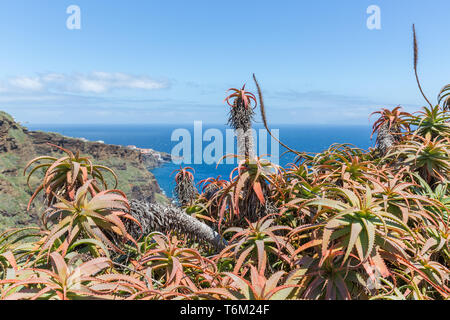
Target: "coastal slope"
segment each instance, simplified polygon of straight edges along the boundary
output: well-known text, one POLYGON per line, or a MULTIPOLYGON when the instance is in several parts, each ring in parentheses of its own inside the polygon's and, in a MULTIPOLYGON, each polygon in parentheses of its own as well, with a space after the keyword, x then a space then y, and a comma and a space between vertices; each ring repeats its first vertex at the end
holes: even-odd
MULTIPOLYGON (((50 133, 38 131, 30 131, 18 123, 7 113, 0 111, 0 231, 13 227, 19 227, 37 225, 42 208, 38 200, 28 213, 26 207, 32 192, 27 185, 23 171, 28 161, 38 156, 47 155, 62 156, 61 152, 47 143, 50 143, 89 156, 98 164, 108 166, 116 172, 119 182, 118 188, 122 190, 131 199, 162 203, 168 201, 162 192, 154 176, 149 170, 159 166, 164 162, 170 160, 170 155, 152 150, 144 150, 137 148, 133 148, 88 141, 81 139, 66 137, 56 133, 50 133)), ((30 180, 31 187, 37 187, 39 175, 30 180)))

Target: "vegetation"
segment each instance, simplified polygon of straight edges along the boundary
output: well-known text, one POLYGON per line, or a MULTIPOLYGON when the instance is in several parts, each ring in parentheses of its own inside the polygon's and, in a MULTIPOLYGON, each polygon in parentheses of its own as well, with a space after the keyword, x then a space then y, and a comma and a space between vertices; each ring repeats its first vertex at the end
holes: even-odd
POLYGON ((175 190, 174 190, 178 201, 182 206, 191 205, 198 193, 195 187, 194 182, 194 169, 190 167, 180 168, 175 176, 175 180, 176 184, 175 190))
POLYGON ((63 199, 71 201, 75 200, 75 191, 85 184, 88 186, 87 189, 92 195, 100 190, 96 182, 98 179, 107 189, 107 184, 101 170, 105 170, 109 172, 114 176, 115 182, 115 187, 117 187, 117 177, 113 171, 106 167, 98 165, 93 165, 89 158, 80 156, 79 151, 75 156, 71 151, 58 146, 53 146, 68 154, 65 157, 58 159, 54 157, 44 156, 36 158, 29 162, 24 169, 24 173, 34 164, 46 160, 46 162, 35 166, 28 175, 27 181, 28 187, 30 179, 37 170, 46 168, 42 184, 37 187, 30 200, 28 206, 28 210, 32 202, 41 191, 45 191, 45 201, 47 206, 51 206, 54 202, 56 198, 63 199), (88 177, 92 178, 91 182, 87 185, 88 177))
MULTIPOLYGON (((440 93, 437 106, 428 106, 416 114, 404 113, 400 107, 380 110, 372 132, 378 133, 376 149, 364 150, 345 144, 336 144, 318 154, 297 153, 296 161, 283 169, 263 159, 251 157, 248 141, 244 153, 239 154, 240 162, 227 181, 219 177, 204 180, 201 192, 196 191, 192 168, 180 168, 175 178, 180 207, 130 200, 119 190, 109 190, 100 173, 88 158, 81 158, 67 150, 68 156, 60 158, 41 157, 30 162, 45 171, 37 188, 45 192, 41 227, 9 230, 0 235, 0 299, 125 299, 132 300, 187 299, 327 299, 420 300, 449 299, 449 212, 450 130, 447 87, 440 93)), ((251 128, 253 96, 242 87, 226 99, 233 110, 229 118, 236 130, 251 128)), ((258 83, 259 106, 265 106, 258 83)), ((417 48, 415 44, 415 68, 417 76, 417 48)), ((263 109, 263 123, 268 127, 263 109)))
MULTIPOLYGON (((44 183, 44 167, 36 169, 30 178, 22 172, 32 158, 45 154, 48 158, 58 159, 67 154, 61 148, 47 143, 49 141, 64 147, 63 149, 80 150, 79 158, 92 157, 91 161, 96 161, 95 165, 102 165, 97 169, 104 175, 104 182, 113 189, 118 180, 117 188, 132 198, 142 200, 146 199, 160 203, 167 203, 168 199, 162 194, 153 175, 148 169, 160 165, 156 157, 139 158, 140 152, 123 147, 84 141, 52 133, 30 131, 20 125, 8 114, 0 111, 0 233, 14 227, 38 226, 41 213, 46 209, 45 204, 41 199, 46 196, 45 190, 41 190, 31 203, 29 210, 27 206, 34 191, 44 183), (101 166, 112 168, 117 177, 101 168, 101 166)), ((83 167, 87 169, 89 178, 93 178, 94 172, 91 176, 89 164, 81 164, 78 178, 79 182, 82 175, 83 167)), ((53 161, 49 159, 38 162, 40 164, 49 164, 53 161)), ((65 169, 61 166, 56 169, 61 174, 65 169)), ((37 163, 31 165, 27 172, 31 172, 37 163)), ((65 165, 70 165, 70 160, 66 159, 65 165)), ((101 184, 103 183, 100 178, 96 181, 101 184)), ((65 184, 65 180, 59 183, 65 184)))

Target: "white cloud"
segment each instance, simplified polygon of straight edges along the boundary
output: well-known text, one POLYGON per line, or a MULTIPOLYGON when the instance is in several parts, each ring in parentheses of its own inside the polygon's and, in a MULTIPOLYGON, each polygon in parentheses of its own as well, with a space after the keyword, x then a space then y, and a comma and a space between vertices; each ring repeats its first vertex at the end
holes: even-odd
POLYGON ((53 82, 62 81, 66 78, 65 77, 63 74, 53 73, 49 73, 47 74, 43 74, 41 77, 43 81, 48 82, 53 82))
POLYGON ((54 95, 43 94, 37 95, 36 94, 32 95, 27 95, 16 94, 12 95, 1 95, 0 98, 0 103, 10 103, 31 102, 38 102, 36 103, 45 102, 57 101, 61 100, 61 97, 54 95))
POLYGON ((89 75, 79 75, 72 79, 73 84, 82 92, 91 93, 89 92, 98 93, 102 93, 107 92, 113 89, 128 89, 151 90, 163 89, 168 86, 166 82, 157 81, 145 76, 137 76, 121 73, 94 72, 89 75))
POLYGON ((13 87, 20 89, 32 91, 41 91, 44 87, 44 85, 42 81, 43 80, 38 77, 33 78, 27 77, 15 77, 17 78, 10 79, 9 82, 13 87))
POLYGON ((35 77, 27 77, 23 76, 11 78, 3 85, 0 82, 0 88, 3 88, 3 91, 18 91, 32 92, 41 91, 54 92, 99 94, 107 93, 113 90, 139 90, 148 91, 162 89, 168 87, 168 83, 164 81, 155 80, 147 76, 139 76, 122 73, 116 73, 100 72, 99 71, 86 74, 75 74, 49 73, 41 74, 35 77))
POLYGON ((83 92, 92 93, 103 93, 107 91, 108 91, 108 87, 104 84, 103 84, 99 81, 87 79, 78 79, 76 86, 78 86, 79 91, 83 92))

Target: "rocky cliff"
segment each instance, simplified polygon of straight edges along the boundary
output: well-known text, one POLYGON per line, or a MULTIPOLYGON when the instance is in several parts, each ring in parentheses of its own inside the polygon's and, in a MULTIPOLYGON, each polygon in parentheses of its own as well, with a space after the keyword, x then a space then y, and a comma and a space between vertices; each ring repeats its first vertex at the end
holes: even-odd
MULTIPOLYGON (((61 155, 58 149, 50 146, 49 143, 63 147, 74 152, 78 151, 82 154, 89 156, 97 163, 108 166, 115 171, 119 179, 119 188, 125 192, 129 198, 154 202, 164 202, 168 200, 163 196, 156 180, 150 170, 160 165, 165 161, 170 160, 170 155, 158 152, 144 153, 139 149, 133 149, 121 146, 86 141, 81 139, 70 138, 54 133, 49 133, 37 131, 30 131, 20 125, 9 115, 0 111, 0 231, 10 227, 36 224, 40 213, 42 209, 39 204, 32 208, 31 212, 26 212, 26 207, 28 200, 32 193, 26 184, 26 178, 23 174, 23 170, 29 160, 41 155, 61 155)), ((33 188, 39 184, 38 178, 33 178, 30 183, 33 188)))

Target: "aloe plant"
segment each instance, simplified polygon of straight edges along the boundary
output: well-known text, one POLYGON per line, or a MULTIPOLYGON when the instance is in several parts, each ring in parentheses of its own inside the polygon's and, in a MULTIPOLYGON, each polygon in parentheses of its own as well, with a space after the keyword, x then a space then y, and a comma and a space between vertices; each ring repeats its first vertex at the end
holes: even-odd
POLYGON ((375 122, 373 126, 372 137, 374 133, 377 133, 376 145, 379 152, 382 156, 385 155, 392 146, 397 143, 401 140, 401 130, 404 129, 408 132, 410 130, 409 121, 407 121, 407 117, 411 117, 411 114, 406 112, 402 112, 400 105, 392 110, 384 109, 375 112, 370 115, 380 114, 379 119, 375 122))
POLYGON ((93 276, 112 265, 111 261, 106 258, 100 258, 94 259, 77 266, 70 266, 64 258, 58 253, 51 253, 51 270, 36 268, 27 268, 21 269, 17 268, 11 276, 0 282, 7 285, 2 291, 0 296, 2 300, 62 300, 99 298, 103 299, 112 298, 112 296, 104 294, 90 288, 93 284, 101 281, 93 276))
POLYGON ((83 185, 91 178, 92 181, 89 187, 89 191, 92 195, 102 190, 109 189, 102 171, 108 172, 113 176, 115 183, 113 189, 117 187, 117 176, 110 168, 99 165, 94 165, 91 161, 89 157, 84 157, 80 156, 79 151, 75 154, 69 150, 49 143, 49 145, 67 154, 66 156, 59 158, 48 156, 43 156, 32 159, 26 166, 23 173, 26 174, 27 169, 35 165, 28 174, 27 183, 30 188, 29 182, 31 177, 40 169, 45 169, 45 174, 42 183, 35 190, 28 204, 28 210, 33 201, 42 190, 45 193, 46 205, 51 206, 55 200, 55 194, 67 200, 74 200, 76 190, 83 185), (97 185, 99 181, 102 185, 97 185))
POLYGON ((51 231, 42 247, 42 251, 50 249, 59 238, 62 242, 61 249, 65 253, 72 244, 77 240, 80 235, 86 235, 90 238, 96 239, 104 243, 114 250, 122 251, 113 241, 115 236, 124 242, 129 241, 136 243, 135 239, 130 236, 125 227, 123 220, 129 220, 139 228, 139 222, 126 212, 129 208, 128 201, 125 195, 120 190, 107 190, 96 194, 91 198, 89 198, 89 191, 92 181, 87 181, 84 185, 77 190, 73 201, 69 201, 61 197, 55 196, 60 201, 45 211, 42 217, 42 223, 45 228, 51 231))

